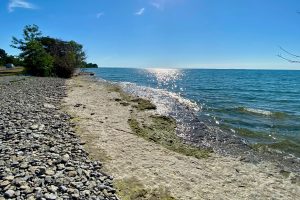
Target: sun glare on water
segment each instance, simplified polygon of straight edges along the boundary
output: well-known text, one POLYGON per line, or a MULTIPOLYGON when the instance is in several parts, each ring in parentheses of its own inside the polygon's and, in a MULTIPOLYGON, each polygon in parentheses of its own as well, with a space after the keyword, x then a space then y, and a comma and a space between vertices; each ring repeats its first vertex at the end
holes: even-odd
POLYGON ((154 69, 148 68, 150 69, 146 69, 149 74, 155 77, 159 85, 165 85, 174 84, 176 81, 182 77, 182 70, 178 69, 154 69))

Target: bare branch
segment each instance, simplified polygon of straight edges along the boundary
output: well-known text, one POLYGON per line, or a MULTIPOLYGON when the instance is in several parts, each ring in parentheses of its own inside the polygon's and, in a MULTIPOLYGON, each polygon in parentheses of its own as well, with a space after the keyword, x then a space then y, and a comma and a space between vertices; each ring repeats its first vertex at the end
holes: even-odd
POLYGON ((299 58, 300 58, 300 56, 298 55, 293 54, 286 50, 280 46, 279 47, 280 49, 286 53, 294 57, 299 58))
POLYGON ((281 58, 291 63, 300 63, 300 61, 288 59, 288 58, 281 56, 283 55, 278 54, 277 56, 280 58, 281 58))

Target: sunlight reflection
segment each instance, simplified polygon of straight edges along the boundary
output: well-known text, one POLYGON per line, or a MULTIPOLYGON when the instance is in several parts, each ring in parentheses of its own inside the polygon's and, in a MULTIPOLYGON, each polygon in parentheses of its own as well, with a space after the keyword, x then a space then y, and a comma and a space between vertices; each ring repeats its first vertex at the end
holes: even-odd
POLYGON ((155 69, 151 68, 153 69, 146 69, 149 74, 155 77, 159 85, 165 85, 174 84, 176 81, 177 80, 181 78, 182 74, 181 70, 179 69, 155 69))

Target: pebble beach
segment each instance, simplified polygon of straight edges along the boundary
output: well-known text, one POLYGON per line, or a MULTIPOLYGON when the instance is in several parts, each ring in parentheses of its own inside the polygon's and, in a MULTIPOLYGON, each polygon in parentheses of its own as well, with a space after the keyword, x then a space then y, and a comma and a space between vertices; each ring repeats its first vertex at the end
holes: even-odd
POLYGON ((112 177, 106 174, 101 169, 103 164, 99 161, 93 161, 89 159, 88 154, 81 145, 85 144, 74 133, 74 125, 70 121, 71 117, 60 109, 62 99, 66 94, 65 80, 57 78, 16 77, 12 76, 10 77, 1 77, 0 82, 0 194, 0 199, 45 199, 49 200, 60 199, 95 199, 99 200, 110 199, 114 200, 118 199, 115 194, 116 190, 112 186, 112 177))
POLYGON ((267 162, 251 163, 242 161, 236 158, 210 153, 208 157, 198 158, 173 151, 159 144, 136 135, 130 126, 129 121, 133 118, 147 126, 150 117, 155 114, 155 110, 139 110, 135 101, 127 101, 124 94, 105 81, 97 81, 86 76, 81 76, 70 79, 27 77, 21 76, 13 76, 0 78, 0 199, 94 199, 104 200, 109 199, 172 200, 180 199, 185 200, 216 199, 300 199, 299 174, 286 172, 267 162))

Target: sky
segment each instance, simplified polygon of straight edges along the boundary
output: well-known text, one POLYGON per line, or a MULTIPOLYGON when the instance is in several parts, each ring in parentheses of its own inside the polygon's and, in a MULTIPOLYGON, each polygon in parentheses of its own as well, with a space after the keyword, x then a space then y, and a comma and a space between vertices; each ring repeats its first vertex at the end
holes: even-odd
POLYGON ((74 40, 83 45, 88 57, 87 61, 96 63, 101 67, 142 67, 147 68, 151 67, 166 68, 215 68, 300 69, 300 63, 290 63, 278 57, 278 54, 290 58, 288 54, 281 50, 280 46, 292 53, 300 55, 300 0, 0 0, 0 48, 5 49, 9 54, 18 55, 18 51, 10 47, 12 36, 22 38, 22 30, 25 25, 32 24, 38 25, 45 36, 49 36, 65 40, 74 40))

